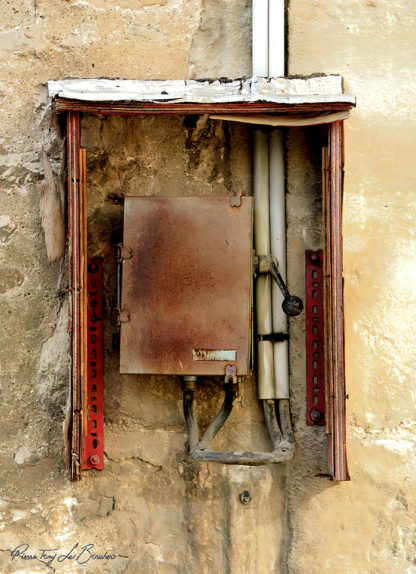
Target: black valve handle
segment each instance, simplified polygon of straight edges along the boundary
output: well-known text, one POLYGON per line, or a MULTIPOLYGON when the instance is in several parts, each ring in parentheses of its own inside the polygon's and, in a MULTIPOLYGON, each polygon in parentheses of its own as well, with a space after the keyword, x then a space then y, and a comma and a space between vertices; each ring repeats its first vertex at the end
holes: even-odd
POLYGON ((288 289, 284 281, 274 260, 272 260, 271 263, 270 271, 273 278, 276 282, 284 297, 283 301, 282 306, 283 311, 289 316, 297 316, 302 312, 303 308, 303 304, 302 300, 298 297, 290 294, 288 289))

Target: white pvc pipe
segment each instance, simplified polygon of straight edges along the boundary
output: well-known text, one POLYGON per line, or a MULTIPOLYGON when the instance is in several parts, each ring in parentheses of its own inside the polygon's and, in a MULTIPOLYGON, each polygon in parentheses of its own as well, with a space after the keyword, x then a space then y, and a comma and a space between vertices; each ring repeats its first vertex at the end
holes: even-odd
MULTIPOLYGON (((270 148, 269 161, 271 228, 271 253, 279 260, 279 268, 283 278, 286 282, 286 233, 285 198, 284 147, 283 133, 274 129, 270 137, 269 144, 270 148)), ((269 21, 268 26, 269 48, 269 77, 275 77, 284 76, 285 69, 285 11, 284 0, 269 0, 269 21)), ((288 341, 273 343, 274 371, 274 390, 276 399, 289 399, 289 376, 288 353, 288 341)), ((272 287, 273 332, 287 334, 287 317, 281 307, 283 296, 275 283, 272 287)))
MULTIPOLYGON (((253 175, 254 191, 254 242, 257 255, 266 255, 270 253, 270 210, 269 187, 269 147, 267 134, 259 130, 254 130, 254 171, 253 175)), ((263 335, 272 333, 271 278, 270 274, 263 274, 256 277, 256 307, 257 335, 263 335)), ((273 344, 269 341, 258 341, 258 390, 260 399, 274 399, 273 352, 273 344)))
POLYGON ((258 255, 266 255, 270 253, 270 242, 269 181, 269 149, 268 134, 258 129, 254 130, 254 171, 253 175, 254 193, 254 226, 255 248, 258 255))
MULTIPOLYGON (((269 143, 266 133, 256 130, 254 134, 254 144, 255 248, 258 255, 271 253, 278 258, 282 276, 286 281, 286 234, 284 172, 284 144, 281 132, 272 133, 269 143)), ((252 34, 253 56, 253 76, 272 77, 284 76, 285 58, 285 11, 284 0, 253 0, 252 34)), ((289 399, 288 345, 286 341, 279 343, 271 343, 267 341, 258 341, 258 382, 260 399, 289 399)), ((276 285, 271 286, 271 275, 260 275, 256 282, 257 333, 261 335, 271 333, 287 333, 287 318, 281 307, 282 297, 276 285)))
POLYGON ((284 0, 268 0, 269 9, 268 32, 268 76, 273 77, 283 77, 285 73, 285 4, 284 0))
POLYGON ((269 0, 253 0, 252 5, 252 76, 267 77, 269 72, 269 66, 268 57, 269 51, 268 34, 269 0))
MULTIPOLYGON (((270 188, 271 245, 271 254, 278 259, 280 273, 286 283, 286 229, 285 206, 284 144, 283 135, 280 130, 273 130, 269 140, 270 152, 269 156, 270 162, 269 170, 270 188)), ((289 399, 289 375, 288 352, 288 341, 273 342, 274 370, 274 383, 275 399, 289 399)), ((287 333, 287 317, 282 308, 283 297, 277 285, 273 281, 272 290, 272 315, 273 333, 287 333)))

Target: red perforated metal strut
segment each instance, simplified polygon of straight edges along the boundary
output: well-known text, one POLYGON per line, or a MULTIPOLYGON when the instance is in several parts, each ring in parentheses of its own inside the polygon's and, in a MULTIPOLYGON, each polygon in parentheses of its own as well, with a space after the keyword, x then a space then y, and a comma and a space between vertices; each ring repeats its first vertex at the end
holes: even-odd
POLYGON ((87 325, 88 334, 87 347, 87 355, 88 359, 87 366, 87 435, 83 437, 83 445, 81 461, 81 470, 88 470, 92 468, 103 469, 103 332, 102 309, 102 260, 98 258, 88 258, 87 285, 88 304, 87 325))
POLYGON ((324 343, 324 319, 323 296, 323 250, 316 251, 306 250, 305 255, 305 280, 306 302, 306 399, 307 406, 306 413, 306 421, 308 425, 325 425, 325 366, 324 343))

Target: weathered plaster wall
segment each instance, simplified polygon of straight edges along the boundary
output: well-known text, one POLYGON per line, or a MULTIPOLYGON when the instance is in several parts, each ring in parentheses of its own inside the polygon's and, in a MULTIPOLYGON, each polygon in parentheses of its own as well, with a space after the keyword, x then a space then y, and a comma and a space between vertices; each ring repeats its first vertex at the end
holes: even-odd
MULTIPOLYGON (((105 444, 107 472, 90 481, 89 496, 95 498, 101 486, 112 490, 115 501, 113 521, 126 526, 126 542, 121 543, 125 555, 135 554, 127 572, 209 572, 213 570, 235 572, 249 570, 264 572, 279 568, 284 525, 284 473, 272 468, 227 468, 222 466, 191 463, 185 453, 187 437, 184 426, 179 378, 120 375, 118 371, 119 354, 112 349, 111 309, 115 304, 115 243, 122 220, 122 199, 130 195, 223 195, 238 189, 243 194, 251 193, 250 150, 247 128, 208 121, 207 117, 159 117, 142 119, 90 118, 83 120, 83 145, 87 148, 89 181, 89 242, 91 255, 104 256, 104 270, 106 278, 106 324, 105 395, 106 427, 105 444), (247 488, 253 496, 253 504, 246 507, 239 502, 238 494, 247 488), (149 544, 158 546, 158 551, 152 558, 147 550, 149 544), (270 539, 276 540, 277 546, 267 544, 270 539)), ((248 380, 243 386, 241 399, 223 435, 218 437, 218 448, 269 448, 253 380, 248 380)), ((198 396, 198 416, 205 426, 219 408, 221 381, 206 380, 198 396)), ((112 521, 108 520, 104 531, 110 531, 112 521)))
MULTIPOLYGON (((416 22, 416 7, 414 1, 343 1, 291 0, 289 4, 289 74, 338 73, 344 77, 344 90, 357 95, 357 106, 345 126, 344 264, 345 288, 348 449, 351 482, 332 486, 315 477, 317 449, 311 443, 307 459, 300 447, 289 478, 289 521, 291 532, 289 571, 294 574, 325 572, 360 574, 415 573, 415 448, 416 430, 414 421, 415 373, 414 363, 416 306, 415 279, 415 235, 412 226, 416 216, 414 197, 416 188, 414 161, 416 128, 413 110, 416 85, 413 72, 416 22)), ((308 435, 308 441, 313 441, 314 431, 304 428, 301 421, 296 423, 298 436, 308 435)), ((294 381, 294 393, 303 382, 300 377, 294 381)), ((302 177, 290 170, 295 184, 302 177)))
MULTIPOLYGON (((83 143, 88 153, 89 252, 105 257, 105 452, 105 471, 86 473, 81 484, 70 483, 65 469, 62 428, 68 397, 67 325, 66 280, 59 261, 48 265, 40 222, 39 203, 43 172, 39 156, 43 145, 52 161, 57 178, 60 174, 64 143, 46 95, 46 80, 67 77, 181 78, 223 75, 238 77, 250 74, 250 7, 248 1, 219 3, 196 1, 98 1, 53 3, 41 0, 1 3, 0 55, 2 100, 1 119, 1 261, 0 294, 2 335, 1 358, 2 403, 0 572, 111 572, 118 573, 277 572, 284 558, 285 530, 285 472, 278 468, 231 468, 191 463, 186 455, 187 437, 182 413, 180 380, 173 378, 119 376, 116 351, 112 348, 111 308, 115 297, 114 242, 121 227, 123 195, 135 194, 228 194, 234 191, 251 193, 251 152, 247 129, 195 118, 153 118, 132 120, 83 118, 83 143), (46 565, 35 559, 11 559, 10 550, 24 543, 30 545, 26 553, 40 554, 41 548, 57 548, 66 553, 75 545, 95 544, 94 552, 114 552, 116 559, 82 566, 71 561, 46 565), (253 502, 242 506, 238 494, 249 489, 253 502), (211 67, 207 66, 206 40, 210 37, 211 67), (230 59, 223 62, 224 42, 230 59)), ((218 438, 218 448, 270 448, 253 380, 248 380, 223 435, 218 438)), ((200 393, 198 413, 204 425, 220 407, 220 382, 207 381, 200 393)))

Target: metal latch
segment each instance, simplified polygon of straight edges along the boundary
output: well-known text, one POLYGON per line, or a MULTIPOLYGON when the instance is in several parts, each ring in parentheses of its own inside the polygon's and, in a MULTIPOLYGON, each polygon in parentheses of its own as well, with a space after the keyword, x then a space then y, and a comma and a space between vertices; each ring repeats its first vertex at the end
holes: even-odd
POLYGON ((124 260, 128 260, 132 258, 133 252, 131 248, 121 245, 120 248, 120 258, 122 263, 124 260))
POLYGON ((122 271, 122 263, 126 260, 131 259, 133 254, 131 247, 126 247, 119 243, 116 247, 117 280, 117 300, 115 310, 115 325, 118 326, 123 322, 128 322, 130 318, 129 312, 125 309, 121 309, 121 293, 122 271))
POLYGON ((131 321, 130 320, 130 315, 128 310, 124 309, 119 309, 119 312, 118 319, 120 323, 127 322, 131 321))
POLYGON ((238 195, 234 194, 230 196, 230 206, 233 207, 240 207, 242 203, 242 200, 241 195, 238 195))

